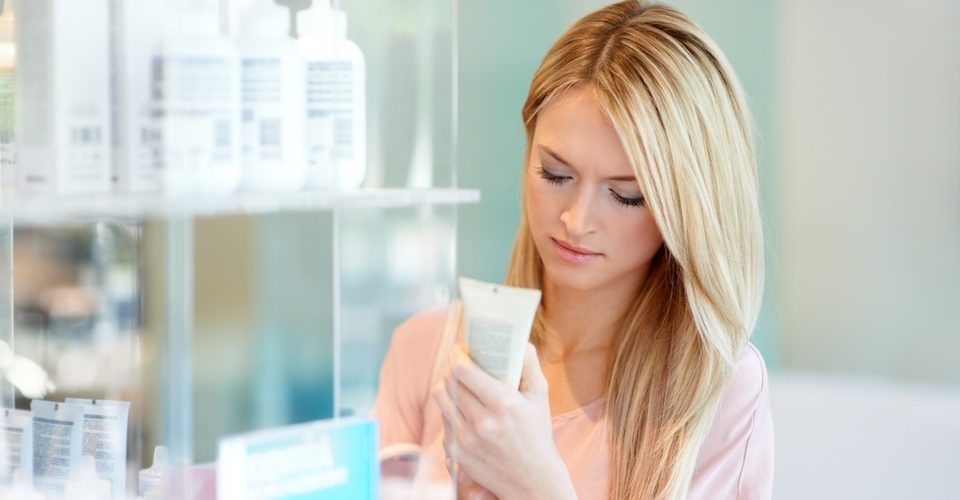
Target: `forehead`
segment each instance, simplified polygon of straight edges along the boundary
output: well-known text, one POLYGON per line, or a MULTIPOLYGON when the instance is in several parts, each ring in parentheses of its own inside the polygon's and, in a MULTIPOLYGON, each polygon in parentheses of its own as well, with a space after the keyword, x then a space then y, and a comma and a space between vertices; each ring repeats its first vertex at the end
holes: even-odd
POLYGON ((539 147, 544 146, 569 162, 573 168, 591 170, 603 175, 617 175, 632 174, 632 169, 621 142, 612 123, 603 111, 592 87, 584 86, 565 92, 548 104, 538 117, 533 142, 534 154, 539 154, 539 147))

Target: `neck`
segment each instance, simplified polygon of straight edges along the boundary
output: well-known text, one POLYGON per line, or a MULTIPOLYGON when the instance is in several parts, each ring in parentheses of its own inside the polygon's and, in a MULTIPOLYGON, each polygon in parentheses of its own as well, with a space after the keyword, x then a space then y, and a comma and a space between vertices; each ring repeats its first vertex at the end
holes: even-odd
POLYGON ((575 290, 557 285, 545 274, 543 282, 543 295, 545 330, 543 350, 544 359, 549 362, 563 359, 569 356, 594 351, 608 351, 612 350, 619 335, 622 321, 637 293, 638 284, 636 280, 606 286, 601 289, 585 290, 575 290))

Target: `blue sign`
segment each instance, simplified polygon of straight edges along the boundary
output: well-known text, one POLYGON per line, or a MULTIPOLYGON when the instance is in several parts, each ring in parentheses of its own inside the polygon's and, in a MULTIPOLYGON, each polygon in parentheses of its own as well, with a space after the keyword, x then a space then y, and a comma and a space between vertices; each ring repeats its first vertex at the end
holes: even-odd
POLYGON ((242 500, 265 499, 292 500, 379 500, 378 425, 375 420, 353 418, 321 421, 253 432, 224 438, 219 441, 217 469, 217 496, 219 500, 242 500))

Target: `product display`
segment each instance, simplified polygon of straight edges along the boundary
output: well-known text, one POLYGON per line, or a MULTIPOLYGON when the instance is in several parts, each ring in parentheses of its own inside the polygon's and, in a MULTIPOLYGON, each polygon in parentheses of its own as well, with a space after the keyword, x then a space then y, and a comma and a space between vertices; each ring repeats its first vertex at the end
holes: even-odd
POLYGON ((54 498, 126 499, 127 429, 129 402, 73 398, 66 398, 65 403, 33 399, 30 411, 5 409, 0 414, 0 439, 0 500, 6 495, 16 493, 25 495, 34 490, 54 498))
POLYGON ((297 45, 289 36, 290 20, 288 10, 277 5, 271 0, 260 0, 244 13, 239 44, 241 57, 242 97, 242 138, 243 186, 250 190, 296 190, 303 187, 307 179, 307 166, 305 162, 305 115, 303 111, 305 95, 305 63, 297 45))
POLYGON ((65 403, 81 405, 83 409, 83 443, 81 452, 84 457, 88 456, 96 458, 96 472, 98 477, 107 481, 108 491, 112 491, 110 498, 121 500, 125 498, 126 484, 126 461, 128 416, 130 403, 125 401, 116 401, 74 398, 65 398, 65 403))
POLYGON ((310 171, 310 186, 319 188, 336 187, 347 190, 360 188, 366 174, 366 71, 364 57, 358 46, 347 38, 347 20, 344 12, 332 7, 329 0, 315 0, 311 8, 298 14, 298 26, 301 47, 307 61, 307 95, 306 99, 307 127, 307 152, 310 171))
POLYGON ((110 153, 109 38, 107 0, 19 0, 15 2, 16 22, 16 136, 18 165, 15 181, 18 190, 31 193, 81 193, 109 191, 111 186, 110 153))
POLYGON ((463 305, 463 317, 467 350, 474 361, 494 377, 513 387, 519 387, 525 351, 541 296, 541 290, 510 287, 498 284, 486 283, 462 277, 458 280, 463 305))
MULTIPOLYGON (((0 499, 45 500, 213 498, 381 498, 377 421, 344 417, 366 412, 378 366, 376 358, 352 371, 352 346, 373 353, 386 327, 438 295, 450 296, 448 207, 477 200, 478 192, 457 188, 452 164, 423 163, 442 181, 398 186, 383 165, 410 163, 403 153, 416 147, 454 150, 447 130, 433 136, 434 121, 417 122, 416 144, 394 134, 379 115, 394 104, 382 81, 368 89, 365 51, 378 78, 398 76, 400 93, 426 79, 441 92, 430 112, 454 115, 445 84, 454 51, 444 9, 423 12, 393 3, 354 4, 340 1, 214 0, 0 0, 0 168, 13 175, 0 203, 0 212, 10 216, 8 268, 51 250, 58 262, 38 266, 42 278, 8 282, 14 328, 2 342, 14 360, 3 368, 11 390, 5 391, 0 452, 0 499), (317 275, 323 294, 310 298, 311 331, 317 328, 320 348, 298 349, 310 370, 272 370, 276 351, 255 349, 250 360, 270 370, 250 370, 250 384, 235 386, 228 357, 205 386, 191 373, 210 351, 192 357, 196 339, 205 338, 206 288, 196 286, 211 269, 202 253, 217 231, 203 232, 220 217, 238 219, 251 229, 251 259, 241 264, 251 315, 237 318, 259 331, 243 341, 299 334, 300 326, 275 328, 274 322, 287 322, 288 311, 260 300, 274 287, 263 241, 287 248, 333 272, 317 275), (383 290, 411 290, 415 300, 385 306, 352 296, 357 266, 379 265, 354 249, 371 234, 383 245, 382 256, 408 255, 414 243, 427 248, 443 270, 408 273, 383 290), (287 217, 297 226, 308 218, 320 218, 321 254, 283 233, 259 230, 287 217), (399 32, 417 51, 415 65, 387 49, 399 32), (394 230, 415 211, 416 240, 396 238, 394 230), (224 433, 319 418, 326 420, 231 436, 224 433), (368 178, 368 90, 375 133, 369 147, 376 168, 368 178), (351 315, 354 311, 371 312, 359 337, 351 315), (64 402, 33 400, 28 411, 12 409, 30 399, 46 397, 64 402), (345 3, 350 12, 352 40, 347 38, 345 3), (113 401, 87 398, 120 397, 139 402, 113 401), (332 288, 333 304, 322 303, 332 288)), ((382 463, 399 480, 419 465, 419 453, 399 452, 382 463)), ((447 483, 429 486, 443 499, 447 483)), ((410 114, 405 106, 396 106, 398 119, 410 114)), ((235 265, 233 254, 223 257, 223 265, 235 265)))

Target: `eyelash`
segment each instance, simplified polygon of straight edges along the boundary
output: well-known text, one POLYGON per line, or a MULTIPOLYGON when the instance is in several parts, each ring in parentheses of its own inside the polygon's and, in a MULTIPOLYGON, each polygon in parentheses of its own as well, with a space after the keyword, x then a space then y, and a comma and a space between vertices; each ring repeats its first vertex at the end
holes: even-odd
MULTIPOLYGON (((624 197, 611 189, 610 192, 614 199, 621 204, 628 207, 641 207, 645 206, 645 197, 633 198, 624 197)), ((538 169, 539 176, 550 183, 558 186, 563 184, 570 178, 565 176, 559 176, 552 173, 547 170, 541 165, 538 169)))

